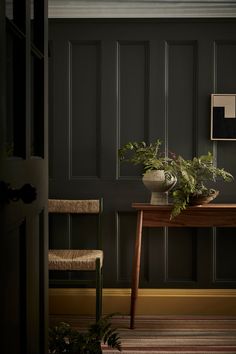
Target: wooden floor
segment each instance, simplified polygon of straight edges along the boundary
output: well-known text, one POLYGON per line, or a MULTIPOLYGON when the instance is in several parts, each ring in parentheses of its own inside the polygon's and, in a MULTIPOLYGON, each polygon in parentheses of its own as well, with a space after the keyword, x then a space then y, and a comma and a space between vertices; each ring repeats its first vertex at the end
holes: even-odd
MULTIPOLYGON (((120 335, 122 343, 122 353, 127 354, 135 353, 140 354, 144 353, 173 354, 188 353, 193 354, 195 353, 202 354, 222 353, 220 354, 232 353, 236 354, 236 317, 208 316, 137 316, 136 327, 133 331, 129 329, 129 316, 117 316, 112 319, 112 323, 117 329, 120 335)), ((86 330, 89 325, 94 322, 94 318, 90 317, 62 316, 51 316, 50 323, 54 324, 61 321, 67 322, 79 330, 86 330)), ((104 346, 103 352, 107 354, 118 353, 104 346)))

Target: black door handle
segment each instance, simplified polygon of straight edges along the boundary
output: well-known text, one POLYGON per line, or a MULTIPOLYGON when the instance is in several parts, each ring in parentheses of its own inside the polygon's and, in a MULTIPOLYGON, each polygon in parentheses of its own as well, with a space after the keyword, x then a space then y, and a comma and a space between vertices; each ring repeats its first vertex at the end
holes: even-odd
POLYGON ((3 204, 7 204, 11 201, 17 201, 21 199, 25 204, 29 204, 36 200, 37 194, 36 188, 34 187, 30 184, 24 184, 21 188, 17 189, 11 188, 10 185, 2 181, 0 181, 0 203, 3 204))

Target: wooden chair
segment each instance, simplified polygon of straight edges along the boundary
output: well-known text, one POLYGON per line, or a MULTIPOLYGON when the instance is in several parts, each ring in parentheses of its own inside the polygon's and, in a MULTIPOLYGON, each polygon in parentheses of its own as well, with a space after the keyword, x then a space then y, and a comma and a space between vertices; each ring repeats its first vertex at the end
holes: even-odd
MULTIPOLYGON (((75 272, 84 271, 96 271, 96 321, 98 321, 102 313, 102 284, 103 262, 103 252, 101 249, 101 225, 102 200, 65 200, 49 199, 48 204, 48 209, 49 213, 85 214, 98 214, 99 220, 98 218, 97 249, 91 249, 87 250, 81 249, 50 249, 48 255, 48 265, 49 271, 71 271, 75 272)), ((63 286, 64 282, 59 279, 53 279, 49 280, 49 287, 54 287, 63 286)), ((77 277, 74 285, 79 285, 89 281, 81 280, 77 277)))

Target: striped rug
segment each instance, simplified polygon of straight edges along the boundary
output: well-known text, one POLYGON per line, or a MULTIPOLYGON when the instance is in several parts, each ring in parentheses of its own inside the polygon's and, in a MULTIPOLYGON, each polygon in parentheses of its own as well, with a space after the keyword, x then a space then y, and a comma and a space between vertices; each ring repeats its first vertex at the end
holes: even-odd
MULTIPOLYGON (((227 354, 232 353, 236 354, 236 317, 201 317, 197 316, 187 317, 166 317, 151 316, 145 317, 141 316, 137 316, 136 327, 133 331, 129 329, 129 316, 120 316, 112 319, 113 325, 117 328, 121 338, 122 344, 122 354, 186 354, 227 354)), ((65 318, 62 320, 68 322, 73 326, 79 329, 85 329, 91 322, 91 318, 86 317, 82 318, 65 318)), ((117 354, 118 352, 103 346, 103 354, 117 354)))

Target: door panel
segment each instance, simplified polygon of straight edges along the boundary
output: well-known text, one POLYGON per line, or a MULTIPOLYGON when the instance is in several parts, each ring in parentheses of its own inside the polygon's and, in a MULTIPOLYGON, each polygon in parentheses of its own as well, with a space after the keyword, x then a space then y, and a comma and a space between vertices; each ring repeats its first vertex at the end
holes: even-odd
POLYGON ((1 96, 0 107, 0 148, 0 221, 1 273, 1 294, 4 298, 0 305, 3 316, 1 323, 1 333, 4 339, 1 351, 7 354, 41 354, 47 352, 47 291, 48 287, 47 266, 48 241, 47 220, 48 179, 47 156, 47 25, 47 3, 43 0, 38 1, 37 7, 30 8, 31 4, 29 0, 22 1, 19 7, 19 1, 6 2, 1 0, 0 5, 1 28, 0 39, 1 64, 0 69, 0 92, 1 96), (31 9, 36 14, 35 18, 40 19, 40 24, 31 35, 31 23, 36 20, 30 18, 31 9), (37 64, 31 60, 32 52, 41 64, 37 64))
POLYGON ((5 269, 7 269, 7 278, 5 282, 4 301, 4 318, 7 319, 5 332, 6 350, 7 353, 21 353, 23 349, 26 349, 26 309, 25 305, 26 301, 26 265, 25 261, 26 241, 26 227, 25 220, 20 224, 15 226, 6 233, 7 245, 4 249, 5 269), (15 244, 15 248, 11 246, 15 244), (12 339, 14 336, 14 342, 12 339))

